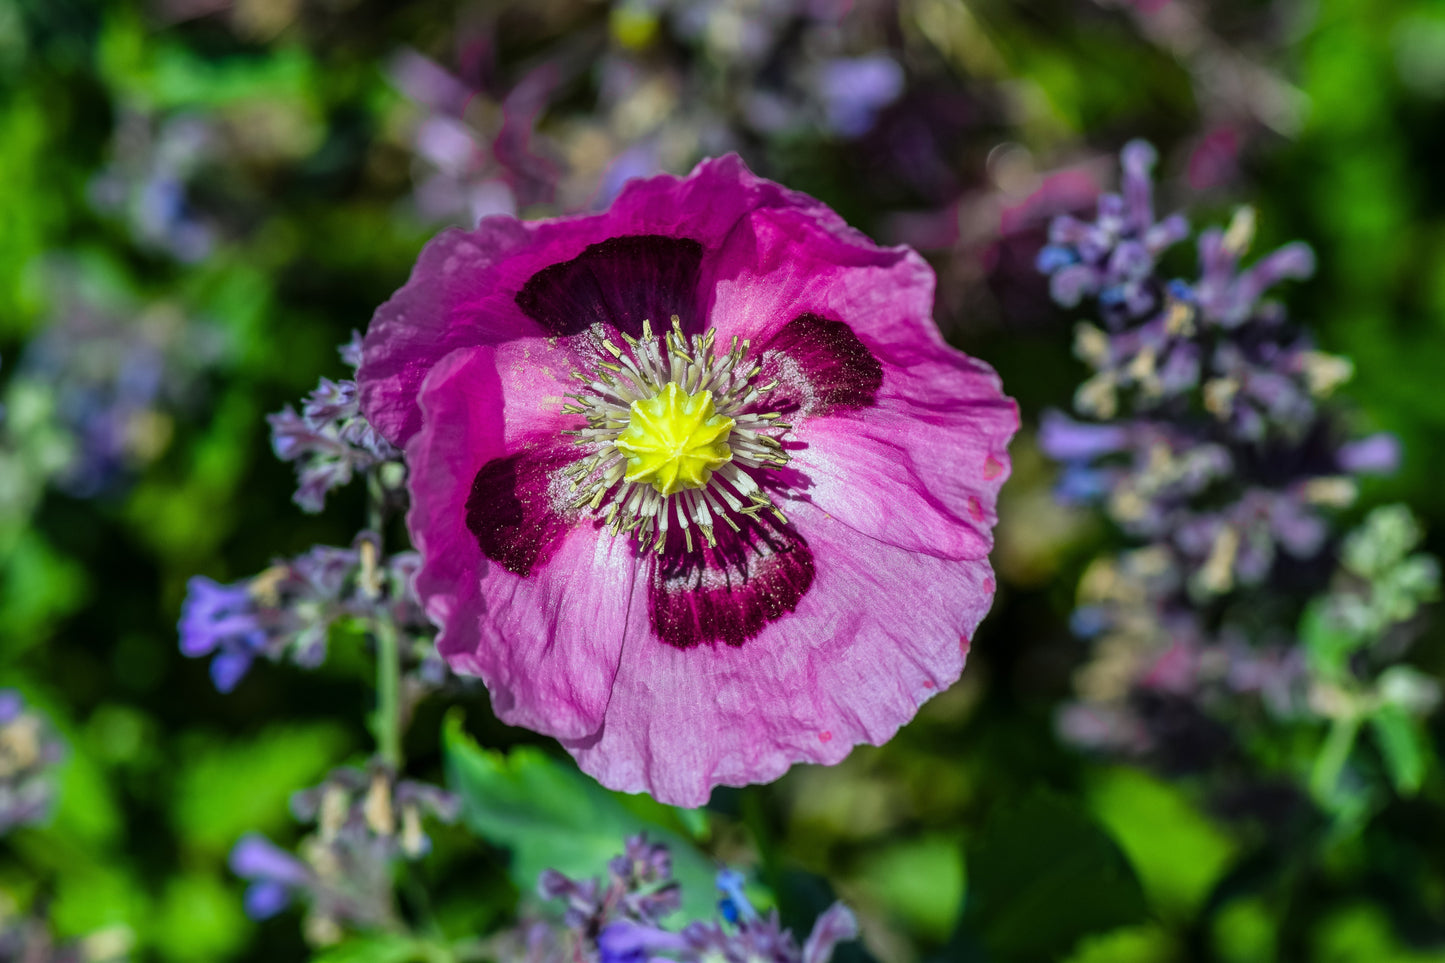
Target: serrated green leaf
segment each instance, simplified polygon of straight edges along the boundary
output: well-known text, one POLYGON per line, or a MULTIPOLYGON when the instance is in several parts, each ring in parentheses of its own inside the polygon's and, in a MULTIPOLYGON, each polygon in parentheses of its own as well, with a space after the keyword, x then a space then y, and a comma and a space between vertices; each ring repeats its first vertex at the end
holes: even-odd
POLYGON ((627 837, 642 832, 671 849, 674 876, 682 885, 683 910, 689 918, 711 917, 715 903, 713 866, 684 836, 664 824, 642 818, 621 801, 626 797, 602 788, 593 779, 531 747, 519 747, 508 753, 480 748, 464 731, 459 714, 451 714, 445 723, 443 738, 448 786, 463 799, 463 820, 477 835, 512 851, 511 876, 523 893, 533 893, 541 871, 551 868, 578 879, 605 874, 607 861, 621 852, 627 837))

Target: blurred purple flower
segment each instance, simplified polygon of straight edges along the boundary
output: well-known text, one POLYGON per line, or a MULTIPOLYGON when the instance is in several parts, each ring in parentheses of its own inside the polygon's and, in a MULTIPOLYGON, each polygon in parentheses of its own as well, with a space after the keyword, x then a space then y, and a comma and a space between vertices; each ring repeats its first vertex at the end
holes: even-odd
POLYGON ((122 112, 116 131, 110 164, 90 183, 90 201, 99 210, 123 221, 141 246, 162 252, 184 263, 196 263, 209 256, 216 244, 218 234, 215 223, 196 210, 188 197, 188 182, 199 169, 222 153, 221 135, 215 123, 200 115, 180 114, 162 120, 135 109, 122 112))
POLYGON ((267 919, 298 900, 308 906, 307 930, 313 942, 327 943, 339 940, 345 927, 369 928, 388 925, 396 919, 391 887, 396 861, 419 858, 430 851, 430 841, 423 830, 424 817, 452 823, 461 808, 457 797, 435 786, 397 778, 389 767, 376 763, 365 770, 345 767, 333 771, 319 786, 294 794, 291 807, 299 820, 317 825, 315 831, 304 839, 296 856, 256 833, 247 834, 233 848, 230 859, 231 871, 250 882, 245 898, 246 913, 254 919, 267 919))
POLYGON ((1351 474, 1370 475, 1389 475, 1398 470, 1402 459, 1402 447, 1398 438, 1390 434, 1380 433, 1342 445, 1337 453, 1341 469, 1351 474))
POLYGON ((142 307, 96 272, 71 261, 53 261, 42 275, 51 301, 49 319, 25 348, 16 367, 15 382, 34 385, 51 399, 56 425, 71 438, 70 456, 52 480, 57 487, 74 497, 89 498, 112 492, 161 455, 170 443, 175 415, 197 406, 200 374, 222 358, 225 343, 217 329, 184 316, 173 303, 157 302, 142 307))
POLYGON ((671 879, 670 859, 664 846, 648 843, 643 835, 628 839, 625 853, 609 863, 607 879, 574 881, 550 869, 541 876, 537 890, 544 900, 567 900, 564 938, 540 939, 532 935, 528 945, 549 947, 554 955, 536 957, 552 963, 568 959, 559 948, 569 944, 579 958, 605 963, 709 963, 713 961, 748 961, 752 963, 828 963, 837 944, 857 937, 857 921, 846 907, 837 902, 819 918, 801 951, 791 932, 783 929, 775 911, 765 916, 758 913, 745 894, 742 875, 726 868, 717 875, 719 920, 696 920, 675 931, 663 927, 661 919, 681 905, 677 883, 671 879))
POLYGON ((180 647, 183 655, 194 658, 215 654, 211 667, 213 683, 221 693, 231 692, 246 673, 255 657, 266 651, 269 631, 262 625, 259 609, 248 584, 223 585, 203 576, 195 576, 188 583, 188 590, 179 625, 180 647))
POLYGON ((269 918, 284 910, 290 903, 294 894, 303 891, 315 883, 315 876, 307 866, 289 852, 281 849, 260 834, 250 833, 243 837, 232 850, 228 863, 233 873, 251 882, 245 896, 245 908, 248 916, 257 920, 269 918))
POLYGON ((826 126, 835 133, 846 138, 860 137, 872 128, 880 110, 897 100, 904 90, 905 76, 902 68, 889 54, 878 52, 860 57, 839 57, 823 63, 819 68, 817 84, 823 107, 826 126))
POLYGON ((1247 591, 1272 591, 1274 577, 1322 555, 1330 538, 1324 511, 1350 505, 1357 489, 1351 475, 1392 470, 1399 462, 1399 442, 1386 434, 1337 445, 1335 415, 1321 403, 1352 371, 1348 361, 1321 353, 1264 293, 1283 279, 1308 277, 1314 258, 1305 244, 1290 244, 1245 267, 1243 262, 1254 235, 1254 212, 1243 208, 1226 229, 1205 229, 1198 239, 1199 279, 1166 279, 1157 257, 1188 234, 1182 217, 1155 220, 1150 172, 1157 155, 1138 141, 1124 149, 1121 192, 1101 196, 1095 221, 1057 217, 1037 262, 1059 304, 1072 308, 1093 297, 1103 324, 1078 326, 1074 351, 1094 372, 1075 395, 1075 408, 1092 423, 1046 411, 1038 435, 1044 452, 1063 464, 1057 491, 1062 499, 1098 503, 1141 548, 1095 563, 1083 580, 1072 624, 1077 635, 1091 639, 1092 654, 1076 679, 1082 701, 1065 709, 1058 720, 1062 736, 1082 746, 1126 753, 1174 753, 1174 761, 1216 759, 1233 737, 1211 714, 1242 694, 1259 698, 1276 717, 1296 713, 1304 703, 1305 667, 1298 649, 1261 644, 1212 614, 1215 603, 1247 591))
POLYGON ((392 58, 387 71, 393 85, 412 101, 419 112, 406 126, 407 145, 418 160, 413 201, 418 212, 425 220, 474 227, 481 218, 495 214, 514 215, 522 207, 553 202, 562 170, 536 136, 536 127, 562 79, 557 60, 545 60, 505 91, 473 88, 430 59, 406 49, 392 58))
POLYGON ((20 826, 41 822, 49 815, 56 795, 56 768, 65 756, 65 747, 46 720, 36 711, 27 707, 17 691, 0 688, 0 837, 20 826))

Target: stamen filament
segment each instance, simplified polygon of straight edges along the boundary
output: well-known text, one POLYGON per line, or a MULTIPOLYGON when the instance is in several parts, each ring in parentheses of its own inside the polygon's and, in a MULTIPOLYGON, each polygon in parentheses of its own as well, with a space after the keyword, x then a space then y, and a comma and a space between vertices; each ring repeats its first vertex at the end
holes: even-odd
POLYGON ((777 434, 790 429, 778 411, 761 413, 748 410, 778 387, 777 379, 758 386, 752 382, 764 367, 760 358, 748 363, 751 341, 732 335, 724 353, 718 356, 716 328, 690 337, 683 333, 680 316, 672 315, 668 331, 655 332, 650 319, 643 319, 640 338, 620 331, 621 344, 603 337, 591 372, 571 372, 580 390, 564 395, 563 413, 583 418, 584 425, 562 431, 578 445, 595 449, 558 472, 572 490, 567 499, 569 510, 594 512, 612 537, 635 538, 645 551, 665 552, 670 531, 680 531, 679 547, 688 552, 717 544, 715 528, 719 521, 740 532, 739 519, 769 513, 786 525, 786 517, 760 485, 753 473, 787 465, 790 460, 777 434))

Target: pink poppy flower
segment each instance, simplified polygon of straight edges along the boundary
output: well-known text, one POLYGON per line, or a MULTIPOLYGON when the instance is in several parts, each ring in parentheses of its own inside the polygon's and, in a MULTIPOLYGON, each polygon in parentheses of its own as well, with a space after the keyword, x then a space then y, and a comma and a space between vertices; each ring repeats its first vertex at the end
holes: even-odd
POLYGON ((425 561, 416 583, 450 665, 485 679, 501 720, 553 735, 604 785, 691 807, 706 801, 713 786, 772 781, 795 762, 837 763, 856 743, 884 743, 931 696, 959 678, 973 632, 992 602, 991 525, 1018 413, 989 367, 945 345, 931 319, 934 274, 910 248, 879 248, 819 202, 753 175, 732 156, 702 163, 690 176, 632 181, 603 213, 531 222, 489 217, 474 231, 449 230, 426 245, 408 283, 378 311, 366 336, 358 380, 366 416, 408 458, 412 503, 408 524, 425 561))

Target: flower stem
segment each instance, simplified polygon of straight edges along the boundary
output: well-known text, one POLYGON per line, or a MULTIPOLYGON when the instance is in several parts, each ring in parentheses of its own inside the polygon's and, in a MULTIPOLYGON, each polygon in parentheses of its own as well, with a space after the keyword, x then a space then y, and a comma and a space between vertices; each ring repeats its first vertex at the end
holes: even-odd
POLYGON ((379 473, 373 469, 367 472, 366 477, 367 492, 366 511, 366 522, 368 529, 376 533, 379 539, 384 537, 384 530, 386 523, 386 490, 379 473))
POLYGON ((400 645, 396 625, 380 605, 380 574, 376 569, 381 565, 387 502, 385 488, 377 470, 367 472, 367 525, 374 536, 374 550, 368 554, 366 542, 362 547, 363 585, 368 586, 367 593, 377 608, 370 624, 376 643, 377 675, 377 703, 373 724, 380 759, 399 775, 402 767, 402 730, 400 687, 400 645))
POLYGON ((400 652, 396 628, 388 618, 374 620, 373 631, 376 641, 377 665, 377 703, 374 725, 380 759, 399 773, 403 762, 401 745, 400 652))
POLYGON ((1340 776, 1349 757, 1361 725, 1361 717, 1356 711, 1333 719, 1325 741, 1316 759, 1311 776, 1311 788, 1317 801, 1329 807, 1334 802, 1340 776))

